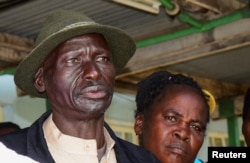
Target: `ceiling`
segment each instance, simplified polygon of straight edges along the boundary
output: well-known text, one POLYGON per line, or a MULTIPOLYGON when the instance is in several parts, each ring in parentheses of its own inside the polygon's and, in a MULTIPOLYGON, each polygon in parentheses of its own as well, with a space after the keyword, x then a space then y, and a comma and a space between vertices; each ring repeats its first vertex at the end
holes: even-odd
MULTIPOLYGON (((116 91, 134 93, 136 90, 138 82, 153 72, 160 70, 167 70, 173 72, 183 73, 194 78, 206 89, 213 93, 217 99, 221 98, 237 96, 243 94, 250 83, 250 56, 249 58, 250 44, 250 6, 248 0, 170 0, 152 0, 161 4, 158 9, 159 13, 152 13, 128 6, 109 0, 68 0, 64 1, 58 0, 0 0, 0 66, 1 74, 12 73, 15 67, 28 53, 34 46, 34 41, 47 15, 60 8, 68 9, 83 12, 97 22, 115 26, 121 28, 129 33, 135 40, 138 48, 135 54, 126 66, 122 74, 117 77, 116 82, 116 91), (176 6, 175 9, 180 9, 178 13, 174 13, 170 6, 176 6)), ((144 4, 150 0, 142 0, 144 4)))

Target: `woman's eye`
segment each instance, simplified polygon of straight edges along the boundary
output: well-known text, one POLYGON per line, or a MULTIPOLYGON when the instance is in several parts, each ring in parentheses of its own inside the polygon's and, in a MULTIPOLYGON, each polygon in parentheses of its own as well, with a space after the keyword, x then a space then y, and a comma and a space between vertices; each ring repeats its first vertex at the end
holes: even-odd
POLYGON ((174 122, 176 121, 176 117, 172 116, 166 116, 165 119, 169 121, 174 122))
POLYGON ((202 128, 200 126, 194 124, 190 125, 190 128, 196 129, 195 130, 200 132, 201 130, 202 132, 202 128))

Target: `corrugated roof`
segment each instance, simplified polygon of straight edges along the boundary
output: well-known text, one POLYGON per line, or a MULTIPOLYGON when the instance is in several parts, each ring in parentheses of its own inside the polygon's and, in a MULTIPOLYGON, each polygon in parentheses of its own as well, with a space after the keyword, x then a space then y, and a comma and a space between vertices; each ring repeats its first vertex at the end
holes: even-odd
MULTIPOLYGON (((123 76, 120 76, 117 82, 128 84, 135 84, 151 72, 161 69, 171 70, 192 75, 196 75, 208 78, 214 80, 219 80, 223 82, 227 82, 250 83, 250 77, 249 73, 250 67, 250 61, 247 54, 237 56, 237 53, 245 53, 249 50, 249 36, 250 32, 248 30, 242 31, 248 27, 249 18, 242 18, 243 22, 237 26, 237 30, 235 25, 230 26, 230 23, 224 28, 213 29, 195 34, 191 34, 182 38, 171 39, 165 42, 150 46, 144 47, 138 49, 135 56, 125 69, 123 76), (207 55, 199 58, 193 56, 200 55, 198 50, 195 50, 195 47, 201 48, 211 55, 207 55), (186 44, 201 37, 201 41, 189 45, 189 47, 185 47, 186 44), (168 55, 172 55, 183 59, 175 59, 179 62, 172 62, 168 55), (229 29, 229 33, 236 33, 232 36, 228 35, 225 29, 229 29), (237 58, 237 64, 233 64, 234 58, 237 58), (148 60, 148 62, 139 63, 142 60, 148 60), (172 48, 175 48, 175 51, 168 51, 172 48), (237 33, 233 32, 236 30, 240 32, 237 33), (236 37, 232 40, 230 37, 236 37), (190 53, 189 57, 185 56, 190 53), (178 48, 180 44, 182 47, 178 48)), ((180 22, 177 16, 172 17, 167 14, 161 5, 159 14, 152 14, 140 10, 115 3, 110 0, 29 0, 6 9, 1 9, 0 14, 0 32, 27 38, 35 39, 46 17, 57 9, 66 9, 78 11, 84 13, 96 21, 103 24, 112 25, 125 30, 137 41, 164 35, 177 33, 186 28, 190 28, 190 25, 184 22, 180 22)), ((209 19, 213 19, 221 17, 232 12, 237 12, 240 1, 236 0, 223 0, 217 1, 199 0, 202 2, 213 3, 219 3, 221 15, 215 15, 210 12, 206 13, 189 13, 198 17, 200 22, 205 22, 209 19), (227 4, 224 8, 222 3, 227 4)), ((249 1, 244 1, 243 5, 249 5, 249 1)))

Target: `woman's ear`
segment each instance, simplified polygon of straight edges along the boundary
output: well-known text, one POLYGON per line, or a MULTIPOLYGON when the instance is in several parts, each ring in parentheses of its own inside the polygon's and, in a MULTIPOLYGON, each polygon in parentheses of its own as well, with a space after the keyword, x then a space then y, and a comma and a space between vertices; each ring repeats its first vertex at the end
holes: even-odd
POLYGON ((45 87, 43 77, 43 68, 40 67, 37 72, 36 71, 34 85, 38 92, 43 93, 45 92, 45 87))
POLYGON ((144 114, 143 113, 139 113, 136 117, 136 118, 134 126, 134 130, 136 134, 137 135, 141 135, 143 132, 143 128, 144 118, 144 114))

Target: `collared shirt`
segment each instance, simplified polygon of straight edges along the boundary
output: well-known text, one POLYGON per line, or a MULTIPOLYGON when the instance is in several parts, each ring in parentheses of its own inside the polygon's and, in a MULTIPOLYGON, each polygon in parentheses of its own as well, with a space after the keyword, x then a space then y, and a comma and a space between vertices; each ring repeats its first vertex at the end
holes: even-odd
POLYGON ((115 153, 113 148, 115 143, 114 141, 104 127, 104 133, 106 144, 105 148, 101 149, 98 152, 97 148, 97 144, 95 139, 83 139, 67 135, 61 133, 59 129, 57 128, 52 119, 52 113, 43 124, 43 129, 46 141, 50 152, 55 162, 60 163, 68 163, 72 162, 77 163, 89 162, 94 163, 99 163, 98 154, 104 154, 101 158, 101 159, 100 163, 117 163, 115 153))

